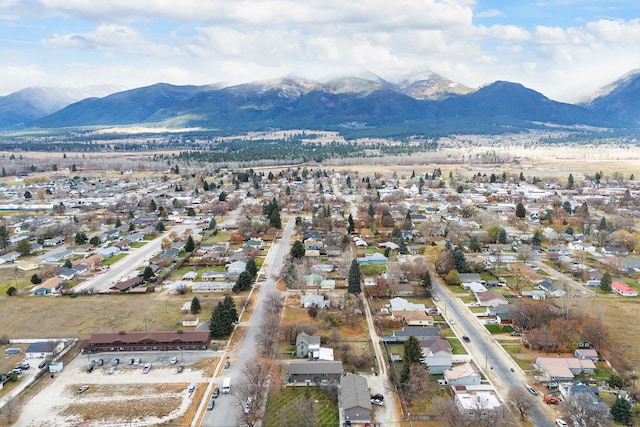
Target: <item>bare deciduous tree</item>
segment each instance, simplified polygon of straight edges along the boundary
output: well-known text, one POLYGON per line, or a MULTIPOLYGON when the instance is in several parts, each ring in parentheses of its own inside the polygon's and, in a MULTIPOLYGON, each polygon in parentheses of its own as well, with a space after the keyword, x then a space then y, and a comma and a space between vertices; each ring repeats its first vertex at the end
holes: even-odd
POLYGON ((260 423, 264 412, 263 409, 268 391, 268 385, 274 386, 280 377, 277 366, 272 361, 258 357, 254 357, 248 361, 242 371, 242 378, 238 384, 233 388, 233 395, 237 400, 236 404, 242 408, 240 419, 238 421, 249 427, 254 427, 260 423), (246 411, 244 409, 248 402, 251 396, 251 400, 246 411))
POLYGON ((413 363, 410 367, 409 381, 404 386, 404 393, 405 399, 410 405, 413 400, 424 398, 425 393, 428 391, 429 381, 429 373, 425 365, 421 363, 413 363))
POLYGON ((521 421, 524 421, 527 414, 530 410, 535 404, 532 395, 523 387, 514 387, 509 390, 508 395, 508 399, 520 415, 521 421))

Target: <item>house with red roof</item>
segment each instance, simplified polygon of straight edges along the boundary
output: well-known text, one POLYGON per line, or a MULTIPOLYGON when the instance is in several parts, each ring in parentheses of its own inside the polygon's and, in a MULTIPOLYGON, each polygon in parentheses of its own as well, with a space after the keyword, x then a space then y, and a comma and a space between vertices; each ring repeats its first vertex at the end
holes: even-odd
POLYGON ((634 297, 638 296, 638 292, 634 289, 619 281, 615 281, 611 283, 611 287, 614 292, 619 294, 620 295, 625 296, 634 297))

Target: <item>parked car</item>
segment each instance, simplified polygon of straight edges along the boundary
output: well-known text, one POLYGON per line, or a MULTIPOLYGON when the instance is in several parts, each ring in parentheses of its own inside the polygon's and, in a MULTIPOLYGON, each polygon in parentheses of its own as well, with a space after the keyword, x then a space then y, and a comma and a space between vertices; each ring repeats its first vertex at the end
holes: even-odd
POLYGON ((41 362, 38 366, 39 369, 43 369, 44 368, 47 366, 48 362, 49 361, 45 360, 41 362))
POLYGON ((215 387, 212 396, 213 398, 217 398, 219 396, 220 390, 218 387, 215 387))
POLYGON ((384 396, 382 394, 378 393, 377 394, 371 395, 371 399, 375 399, 379 400, 384 401, 384 396))
POLYGON ((470 338, 469 337, 465 335, 465 336, 462 337, 463 341, 467 342, 468 343, 470 342, 470 338))
POLYGON ((134 365, 137 366, 141 364, 142 364, 142 359, 140 358, 135 358, 134 361, 134 365))
POLYGON ((455 325, 455 320, 453 319, 449 319, 449 324, 451 325, 455 325))
POLYGON ((227 360, 224 365, 224 369, 228 369, 230 366, 230 362, 231 361, 227 360))
POLYGON ((249 414, 251 411, 251 407, 253 400, 254 399, 250 396, 248 397, 243 410, 245 414, 249 414))
POLYGON ((178 363, 178 357, 174 356, 174 358, 173 356, 170 362, 170 364, 174 365, 178 363))
POLYGON ((215 404, 215 399, 213 398, 211 398, 207 407, 207 410, 212 410, 214 408, 215 404))
POLYGON ((440 301, 440 298, 438 296, 434 296, 433 295, 432 300, 436 302, 440 301))
POLYGON ((530 393, 534 395, 537 395, 538 393, 536 389, 531 386, 527 384, 525 384, 525 386, 530 393))
POLYGON ((177 369, 177 373, 182 373, 184 369, 185 368, 181 365, 179 365, 177 369))
POLYGON ((111 365, 113 366, 117 366, 119 364, 120 360, 119 358, 115 358, 112 362, 111 365))
POLYGON ((384 406, 384 402, 382 400, 376 399, 371 399, 371 403, 374 405, 379 406, 384 406))
POLYGON ((90 363, 87 368, 87 373, 91 373, 94 369, 94 367, 95 365, 90 363))
POLYGON ((22 363, 18 365, 17 365, 15 369, 18 369, 22 371, 27 370, 31 367, 30 366, 28 363, 22 363))
POLYGON ((564 420, 560 419, 556 419, 555 422, 557 426, 562 427, 568 427, 568 425, 564 420))
POLYGON ((115 366, 111 366, 108 371, 108 374, 112 374, 115 373, 116 368, 115 366))
POLYGON ((134 365, 134 359, 132 358, 128 360, 127 365, 132 366, 134 365))
POLYGON ((80 394, 86 391, 89 387, 88 385, 84 385, 80 386, 77 390, 77 394, 80 394))
POLYGON ((142 373, 145 374, 149 372, 151 368, 151 364, 145 364, 143 368, 142 373))
POLYGON ((195 391, 196 387, 195 385, 191 385, 190 387, 189 385, 188 391, 189 393, 193 393, 195 391))

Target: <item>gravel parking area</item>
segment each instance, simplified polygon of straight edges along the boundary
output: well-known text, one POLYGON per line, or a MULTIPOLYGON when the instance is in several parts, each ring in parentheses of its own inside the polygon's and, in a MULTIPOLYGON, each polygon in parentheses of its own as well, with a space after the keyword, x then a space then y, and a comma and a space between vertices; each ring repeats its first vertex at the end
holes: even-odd
POLYGON ((89 358, 85 355, 78 356, 60 372, 40 379, 47 385, 23 406, 16 426, 42 427, 49 426, 140 426, 156 424, 180 417, 187 411, 197 393, 189 393, 189 385, 204 390, 209 379, 203 376, 203 371, 192 368, 190 364, 215 357, 217 352, 186 352, 182 355, 169 353, 105 353, 91 355, 91 360, 103 359, 104 365, 95 367, 91 373, 87 372, 89 358), (142 363, 136 366, 127 364, 130 359, 142 357, 142 363), (120 360, 113 373, 109 373, 113 361, 117 356, 120 360), (143 372, 144 364, 152 364, 147 374, 143 372), (178 364, 170 364, 171 358, 178 356, 178 364), (177 373, 177 367, 184 363, 184 371, 177 373))

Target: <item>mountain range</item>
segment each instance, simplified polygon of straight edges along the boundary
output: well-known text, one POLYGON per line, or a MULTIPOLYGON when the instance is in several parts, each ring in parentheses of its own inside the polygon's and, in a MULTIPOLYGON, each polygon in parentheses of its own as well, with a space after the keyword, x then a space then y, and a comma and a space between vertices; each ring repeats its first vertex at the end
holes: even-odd
POLYGON ((458 132, 496 133, 552 126, 572 127, 581 126, 634 130, 640 128, 640 70, 635 70, 578 104, 556 102, 517 83, 498 81, 476 89, 468 88, 434 73, 426 72, 405 75, 391 81, 372 74, 334 78, 322 82, 293 77, 236 85, 177 86, 161 83, 145 87, 122 91, 109 87, 82 89, 29 88, 0 98, 0 130, 77 128, 92 129, 119 126, 142 125, 147 127, 196 128, 213 133, 230 134, 258 130, 281 129, 321 129, 381 136, 458 132))

